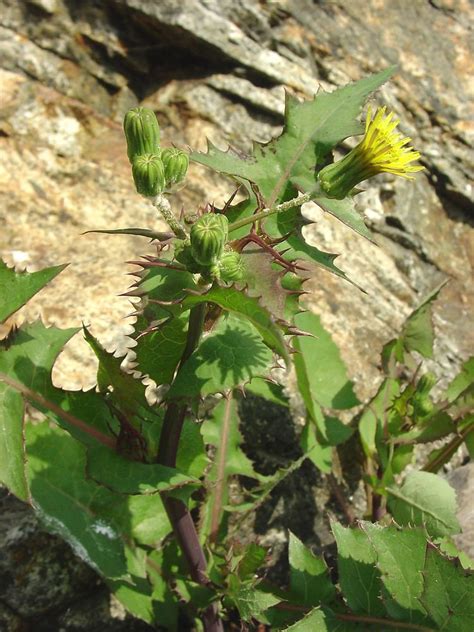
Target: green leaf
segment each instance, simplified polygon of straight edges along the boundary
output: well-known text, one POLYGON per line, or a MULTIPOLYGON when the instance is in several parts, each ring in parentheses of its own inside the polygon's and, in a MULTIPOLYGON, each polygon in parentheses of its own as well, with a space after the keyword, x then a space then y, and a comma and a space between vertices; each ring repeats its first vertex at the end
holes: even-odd
POLYGON ((248 322, 240 320, 230 314, 226 317, 221 318, 215 328, 201 343, 182 367, 172 385, 168 394, 168 398, 177 398, 203 396, 214 393, 230 390, 245 383, 253 377, 266 375, 271 367, 273 360, 272 354, 268 347, 262 342, 261 338, 253 326, 248 322))
MULTIPOLYGON (((336 629, 327 627, 325 613, 319 608, 315 608, 308 613, 301 619, 289 627, 284 628, 285 632, 335 632, 336 629)), ((337 631, 342 632, 342 628, 337 631)))
POLYGON ((426 613, 420 601, 423 590, 424 580, 422 571, 424 567, 426 548, 426 541, 422 529, 410 529, 400 530, 395 527, 386 527, 364 522, 361 527, 365 533, 377 556, 377 567, 380 573, 384 589, 383 594, 385 607, 389 616, 403 620, 407 618, 413 621, 424 621, 426 613))
POLYGON ((288 355, 281 329, 274 321, 272 315, 265 307, 260 304, 259 299, 248 295, 244 292, 233 287, 224 287, 214 286, 204 294, 196 295, 189 295, 183 302, 183 306, 192 306, 204 302, 208 302, 215 303, 228 312, 245 319, 254 326, 268 346, 288 361, 288 355))
POLYGON ((290 587, 292 594, 297 600, 299 604, 313 606, 322 603, 328 604, 334 597, 335 590, 328 573, 328 568, 323 560, 314 556, 311 552, 294 534, 290 532, 289 545, 290 583, 290 587))
POLYGON ((412 313, 406 321, 402 330, 400 337, 406 350, 410 352, 415 351, 419 353, 426 358, 433 358, 433 352, 434 332, 432 323, 431 306, 432 302, 437 298, 440 291, 446 283, 445 281, 432 291, 412 313))
POLYGON ((47 529, 59 535, 71 545, 76 554, 108 579, 128 577, 128 573, 124 550, 124 544, 114 524, 106 520, 100 513, 101 504, 108 504, 119 498, 91 481, 84 480, 85 456, 85 448, 61 429, 42 423, 26 425, 26 435, 28 459, 28 475, 33 506, 44 523, 47 529))
POLYGON ((376 395, 369 403, 364 410, 359 420, 359 432, 363 449, 365 453, 368 457, 372 457, 377 451, 377 445, 382 439, 384 420, 385 416, 388 416, 388 411, 395 397, 399 396, 400 386, 397 380, 393 379, 387 379, 382 382, 376 395))
POLYGON ((48 268, 35 272, 17 272, 12 268, 10 268, 0 259, 0 322, 4 322, 7 318, 19 309, 40 290, 66 268, 68 264, 48 268))
POLYGON ((171 382, 185 346, 187 335, 187 315, 179 317, 172 317, 162 323, 156 331, 152 331, 138 338, 137 345, 134 349, 139 370, 155 381, 157 385, 166 384, 171 382))
POLYGON ((282 385, 257 377, 252 379, 245 387, 246 391, 273 403, 288 408, 289 404, 288 399, 285 395, 282 385))
POLYGON ((317 422, 317 415, 314 404, 336 409, 346 409, 358 405, 359 401, 353 391, 353 383, 348 379, 345 366, 341 359, 339 351, 328 332, 323 328, 319 317, 309 312, 296 314, 295 325, 300 329, 312 335, 294 337, 294 346, 297 352, 294 357, 298 385, 308 411, 315 422, 317 422))
POLYGON ((332 469, 332 465, 333 447, 324 440, 318 432, 314 424, 308 421, 303 430, 300 441, 302 450, 307 454, 307 456, 318 469, 327 474, 331 473, 332 469))
POLYGON ((213 409, 212 417, 204 421, 201 428, 202 435, 206 444, 214 446, 216 450, 212 464, 206 475, 205 484, 207 491, 207 498, 201 510, 201 537, 203 538, 210 534, 215 538, 222 519, 223 509, 228 502, 229 480, 231 476, 239 475, 263 481, 268 478, 255 472, 252 462, 241 449, 242 438, 239 428, 240 421, 235 398, 224 399, 213 409))
POLYGON ((445 437, 450 434, 456 432, 457 426, 446 412, 437 412, 421 422, 408 431, 397 435, 394 439, 394 444, 413 443, 428 443, 445 437))
POLYGON ((235 605, 243 621, 250 621, 253 617, 262 620, 262 615, 265 611, 281 601, 280 598, 270 593, 264 592, 254 587, 239 583, 236 585, 231 582, 228 595, 235 605))
POLYGON ((255 144, 252 157, 244 157, 230 151, 222 152, 209 143, 208 154, 192 153, 191 159, 222 173, 228 174, 242 181, 255 183, 264 199, 267 206, 271 206, 282 200, 291 177, 295 178, 306 177, 309 172, 314 172, 315 166, 319 166, 332 148, 347 137, 362 133, 363 127, 356 119, 363 104, 369 94, 385 82, 394 71, 393 67, 330 93, 319 92, 312 100, 300 103, 294 97, 287 95, 285 114, 285 126, 283 132, 279 138, 264 146, 255 144))
POLYGON ((460 526, 456 517, 456 499, 454 490, 447 481, 434 474, 427 472, 419 471, 408 474, 403 484, 399 488, 391 487, 387 489, 389 496, 389 508, 395 520, 402 525, 424 526, 431 537, 439 537, 459 533, 460 526))
POLYGON ((26 456, 24 446, 24 404, 22 396, 0 381, 0 481, 16 496, 25 502, 29 501, 29 492, 25 472, 25 464, 26 456))
POLYGON ((236 571, 239 577, 242 581, 254 579, 257 571, 263 563, 268 552, 266 548, 257 544, 252 542, 246 548, 244 553, 237 566, 236 571))
POLYGON ((380 574, 376 566, 377 558, 375 551, 370 544, 364 531, 358 528, 346 528, 336 522, 331 522, 331 528, 336 540, 338 553, 337 564, 340 588, 348 605, 353 612, 365 613, 371 616, 382 616, 385 611, 380 597, 382 585, 380 574))
POLYGON ((58 355, 64 345, 78 330, 74 329, 61 330, 53 327, 47 328, 39 321, 23 327, 9 336, 0 346, 0 371, 19 384, 16 390, 20 390, 28 401, 68 430, 74 436, 86 443, 95 443, 99 440, 111 445, 115 442, 111 429, 114 425, 114 420, 107 405, 100 394, 94 392, 73 391, 69 392, 53 386, 51 376, 51 370, 58 355))
POLYGON ((465 572, 456 565, 441 556, 435 548, 429 547, 427 551, 424 573, 424 589, 420 600, 432 620, 436 622, 438 630, 444 630, 451 632, 471 632, 474 628, 474 578, 472 573, 465 572))
POLYGON ((97 381, 100 392, 104 394, 110 393, 111 398, 126 415, 135 413, 141 406, 146 405, 145 390, 144 384, 130 373, 126 373, 121 367, 123 359, 115 356, 111 353, 107 352, 86 327, 83 327, 84 337, 93 350, 99 361, 97 381))
POLYGON ((445 393, 446 400, 451 403, 455 402, 467 389, 471 388, 474 383, 474 357, 470 358, 464 362, 459 373, 450 383, 445 393))
POLYGON ((87 477, 105 486, 113 491, 124 494, 151 494, 181 487, 190 483, 197 483, 198 481, 172 468, 157 464, 148 464, 126 459, 115 452, 104 447, 99 445, 89 447, 87 459, 87 477))
POLYGON ((119 528, 121 532, 134 539, 138 544, 155 547, 171 532, 172 528, 167 516, 160 494, 152 494, 150 495, 124 495, 120 500, 114 499, 114 502, 101 508, 101 515, 110 520, 119 528))

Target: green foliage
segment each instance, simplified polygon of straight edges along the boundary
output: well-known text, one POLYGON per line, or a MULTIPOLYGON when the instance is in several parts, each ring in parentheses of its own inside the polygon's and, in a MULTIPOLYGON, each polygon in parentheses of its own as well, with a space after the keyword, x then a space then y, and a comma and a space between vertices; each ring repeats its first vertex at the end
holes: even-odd
POLYGON ((404 482, 399 488, 391 487, 387 489, 389 496, 389 506, 393 516, 400 525, 415 525, 424 526, 431 537, 438 537, 455 534, 461 530, 456 517, 456 503, 454 491, 446 481, 439 477, 428 472, 412 472, 406 478, 404 482))
MULTIPOLYGON (((337 346, 317 316, 302 310, 303 282, 314 264, 346 279, 334 263, 336 256, 305 242, 301 202, 312 200, 364 238, 371 237, 350 196, 342 200, 328 199, 318 186, 318 173, 331 159, 331 151, 343 140, 364 130, 357 118, 367 97, 393 73, 393 68, 302 103, 288 95, 283 133, 265 146, 255 145, 250 156, 209 146, 207 154, 193 153, 191 159, 239 182, 246 198, 217 210, 211 205, 177 220, 164 196, 185 176, 189 157, 178 149, 160 150, 158 124, 153 111, 138 107, 127 114, 124 125, 129 156, 139 191, 149 196, 167 192, 152 200, 173 232, 157 232, 150 228, 107 229, 101 233, 137 235, 155 240, 158 254, 143 256, 128 296, 134 301, 134 366, 131 372, 84 327, 84 337, 98 360, 97 387, 87 392, 62 390, 53 384, 51 375, 58 353, 78 329, 47 328, 38 322, 13 329, 0 346, 0 479, 15 495, 31 504, 49 530, 60 535, 103 576, 128 611, 151 624, 178 631, 185 619, 193 629, 219 630, 214 618, 270 625, 272 630, 351 632, 406 629, 430 631, 470 632, 474 627, 471 564, 449 538, 459 532, 454 491, 435 473, 464 443, 474 452, 474 366, 471 358, 439 398, 435 378, 419 360, 433 357, 432 305, 442 286, 435 289, 408 318, 399 335, 382 349, 383 372, 377 389, 365 404, 358 400, 337 346), (289 532, 288 583, 276 586, 267 580, 268 549, 242 529, 301 467, 318 469, 352 527, 331 522, 338 556, 315 554, 297 536, 289 532), (283 365, 294 370, 305 419, 295 457, 276 464, 272 475, 264 475, 248 456, 238 413, 238 401, 247 391, 289 411, 293 408, 282 384, 274 381, 283 365), (345 480, 347 456, 360 465, 367 503, 365 521, 357 521, 346 487, 360 481, 345 480), (422 467, 405 475, 418 443, 439 442, 422 467), (45 418, 25 423, 25 411, 35 407, 45 418), (147 391, 145 378, 154 382, 147 391)), ((1 320, 6 319, 62 270, 62 266, 33 273, 18 273, 0 264, 1 320)))
POLYGON ((8 267, 4 262, 0 260, 0 322, 3 322, 10 316, 19 309, 40 290, 57 276, 68 264, 46 268, 36 272, 31 273, 27 272, 17 272, 12 268, 8 267))

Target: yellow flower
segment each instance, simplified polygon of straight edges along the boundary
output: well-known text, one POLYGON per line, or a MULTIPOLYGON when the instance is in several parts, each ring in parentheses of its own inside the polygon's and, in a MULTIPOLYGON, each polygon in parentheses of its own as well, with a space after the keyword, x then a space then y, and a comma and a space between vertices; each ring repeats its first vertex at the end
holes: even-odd
POLYGON ((370 107, 369 106, 363 140, 342 159, 322 169, 318 175, 321 187, 328 197, 341 199, 347 196, 358 183, 380 173, 391 173, 409 179, 415 179, 410 174, 423 170, 423 166, 410 164, 420 158, 420 153, 414 150, 409 144, 411 140, 395 131, 400 120, 393 120, 393 112, 385 116, 386 107, 379 108, 372 120, 370 107))

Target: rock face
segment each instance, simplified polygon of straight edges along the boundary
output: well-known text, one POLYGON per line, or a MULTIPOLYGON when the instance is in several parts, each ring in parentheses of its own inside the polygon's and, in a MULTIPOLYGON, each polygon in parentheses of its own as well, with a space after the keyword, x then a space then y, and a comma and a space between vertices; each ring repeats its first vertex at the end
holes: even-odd
MULTIPOLYGON (((304 99, 321 87, 328 90, 395 63, 399 68, 393 80, 379 91, 375 101, 386 104, 400 116, 402 129, 422 153, 426 170, 412 183, 380 177, 357 200, 381 247, 374 246, 313 206, 306 211, 316 222, 306 229, 312 242, 323 250, 342 253, 338 264, 369 293, 365 295, 323 270, 308 283, 308 302, 337 340, 362 399, 374 390, 380 350, 423 295, 445 278, 450 279, 435 306, 437 347, 432 369, 446 381, 474 348, 468 314, 472 304, 473 223, 472 202, 474 128, 470 119, 473 80, 469 32, 474 13, 470 0, 422 0, 415 2, 372 0, 258 2, 250 0, 102 0, 0 0, 0 145, 3 157, 0 163, 0 253, 3 258, 31 270, 68 261, 71 265, 17 317, 30 319, 40 314, 47 323, 66 327, 87 323, 108 348, 123 347, 126 329, 123 319, 131 309, 126 299, 116 297, 128 287, 125 262, 147 251, 145 239, 80 234, 89 229, 160 225, 151 208, 134 193, 121 127, 122 114, 140 102, 154 108, 160 120, 164 144, 188 145, 204 151, 206 136, 223 148, 229 143, 245 152, 253 139, 264 142, 282 129, 284 89, 304 99)), ((231 192, 233 185, 193 165, 188 184, 174 199, 175 208, 193 209, 209 201, 222 203, 231 192)), ((54 377, 60 385, 77 388, 94 384, 94 361, 84 342, 76 337, 61 357, 54 377)))

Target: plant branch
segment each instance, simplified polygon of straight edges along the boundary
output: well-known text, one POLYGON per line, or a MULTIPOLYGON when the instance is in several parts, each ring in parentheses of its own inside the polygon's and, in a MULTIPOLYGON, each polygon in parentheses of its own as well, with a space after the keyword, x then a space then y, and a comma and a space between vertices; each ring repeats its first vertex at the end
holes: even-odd
POLYGON ((429 628, 425 626, 406 622, 402 622, 383 618, 360 615, 334 613, 336 618, 342 621, 348 621, 372 624, 376 624, 394 628, 412 630, 420 632, 435 632, 434 628, 429 628))
POLYGON ((155 208, 159 211, 162 216, 174 233, 179 239, 186 239, 188 236, 184 228, 174 216, 171 210, 170 202, 161 194, 154 197, 149 198, 155 208))
MULTIPOLYGON (((162 499, 178 543, 187 562, 191 578, 200 585, 209 585, 210 581, 207 576, 207 563, 191 514, 184 503, 169 493, 162 493, 162 499)), ((168 403, 165 414, 160 439, 157 457, 157 462, 170 467, 175 467, 179 442, 187 408, 185 404, 179 404, 172 401, 168 403)), ((193 307, 190 313, 187 340, 178 368, 178 373, 186 361, 197 347, 202 333, 206 308, 206 302, 193 307)), ((222 622, 220 621, 216 604, 210 604, 203 613, 204 628, 206 632, 223 632, 222 622)))
POLYGON ((422 469, 422 471, 431 472, 437 472, 439 468, 447 462, 462 444, 470 433, 474 431, 474 423, 467 425, 458 435, 445 445, 433 459, 428 461, 422 469))
POLYGON ((229 233, 248 224, 252 224, 257 221, 265 219, 270 216, 277 213, 282 212, 294 207, 299 206, 307 202, 312 201, 318 192, 313 190, 300 196, 270 208, 266 208, 250 216, 237 221, 229 225, 229 233))

